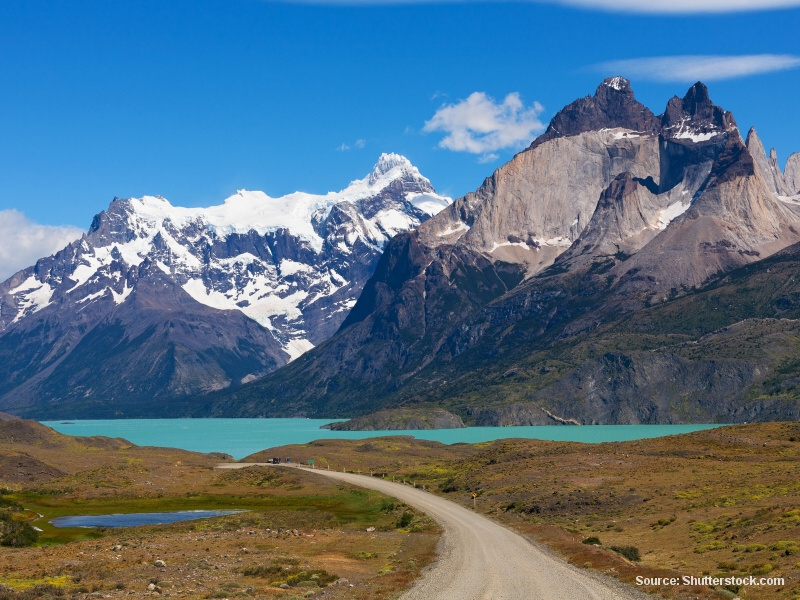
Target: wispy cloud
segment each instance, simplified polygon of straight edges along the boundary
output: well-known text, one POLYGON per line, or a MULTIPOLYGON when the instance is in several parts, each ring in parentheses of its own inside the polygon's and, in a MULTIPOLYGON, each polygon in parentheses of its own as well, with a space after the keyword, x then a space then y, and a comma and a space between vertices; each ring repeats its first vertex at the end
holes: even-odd
POLYGON ((792 55, 761 54, 733 56, 697 55, 640 58, 605 62, 594 66, 595 70, 605 73, 623 74, 625 77, 668 82, 693 82, 699 80, 709 81, 735 78, 796 68, 800 66, 800 57, 792 55))
POLYGON ((478 158, 477 162, 480 164, 487 164, 495 161, 499 159, 499 155, 495 153, 487 153, 478 158))
POLYGON ((336 147, 335 150, 342 152, 348 151, 354 148, 359 149, 363 149, 366 145, 366 139, 357 139, 353 143, 352 147, 346 143, 342 143, 341 145, 336 147))
MULTIPOLYGON (((663 14, 685 14, 724 13, 784 9, 800 6, 800 0, 515 0, 521 2, 552 4, 611 12, 663 14)), ((466 3, 475 1, 506 3, 513 0, 282 0, 294 3, 328 5, 357 6, 389 6, 400 5, 466 3)))
POLYGON ((4 281, 19 270, 32 265, 40 258, 53 254, 81 236, 83 231, 75 226, 51 226, 38 224, 31 221, 20 211, 13 209, 0 211, 0 281, 4 281))
POLYGON ((615 12, 666 14, 719 13, 758 11, 788 8, 800 6, 800 0, 550 0, 550 2, 564 5, 615 12))
POLYGON ((538 118, 544 108, 536 101, 531 106, 525 107, 518 93, 509 93, 501 104, 482 92, 474 92, 466 99, 453 104, 447 104, 438 109, 432 118, 425 123, 423 132, 443 132, 447 135, 437 144, 442 148, 479 154, 491 153, 497 150, 517 147, 532 140, 533 135, 542 131, 545 127, 538 118))

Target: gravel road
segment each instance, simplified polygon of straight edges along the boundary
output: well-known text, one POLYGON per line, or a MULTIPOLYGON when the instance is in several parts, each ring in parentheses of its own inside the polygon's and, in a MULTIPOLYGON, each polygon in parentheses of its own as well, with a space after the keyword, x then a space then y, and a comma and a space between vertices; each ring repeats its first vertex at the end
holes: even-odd
MULTIPOLYGON (((375 490, 398 499, 429 515, 441 525, 444 532, 438 548, 437 560, 401 599, 403 600, 572 600, 642 600, 650 597, 616 580, 578 569, 530 543, 518 534, 475 512, 419 488, 364 475, 315 469, 316 474, 341 480, 354 485, 375 490)), ((221 468, 242 468, 250 465, 241 463, 225 463, 221 468)))

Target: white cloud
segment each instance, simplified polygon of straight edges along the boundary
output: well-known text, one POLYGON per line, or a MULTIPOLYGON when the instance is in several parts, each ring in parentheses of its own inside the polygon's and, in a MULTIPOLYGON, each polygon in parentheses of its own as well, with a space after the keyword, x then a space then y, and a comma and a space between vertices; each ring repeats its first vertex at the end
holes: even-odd
POLYGON ((605 73, 622 74, 627 77, 658 81, 685 82, 721 80, 790 69, 800 67, 800 57, 791 55, 760 54, 733 56, 698 55, 656 57, 611 61, 595 65, 596 69, 605 73))
MULTIPOLYGON (((656 14, 685 14, 724 13, 784 9, 800 6, 800 0, 517 0, 521 2, 529 2, 559 5, 612 12, 656 14)), ((355 6, 376 6, 395 5, 464 3, 488 0, 287 0, 294 3, 309 4, 355 6)), ((509 0, 493 0, 497 2, 506 2, 509 0)))
POLYGON ((363 149, 364 148, 366 144, 366 140, 364 139, 357 139, 354 144, 355 148, 359 149, 363 149))
POLYGON ((480 164, 485 164, 493 162, 499 159, 499 155, 495 153, 488 153, 481 156, 477 161, 480 164))
POLYGON ((0 210, 0 281, 4 281, 13 274, 26 267, 31 266, 40 258, 53 254, 71 242, 81 237, 83 230, 73 226, 55 226, 43 225, 32 222, 20 211, 14 209, 0 210))
POLYGON ((443 132, 447 134, 439 143, 440 147, 456 151, 462 151, 478 154, 483 154, 502 149, 517 147, 531 141, 534 135, 544 130, 544 126, 538 118, 544 108, 537 102, 528 108, 524 106, 518 93, 509 93, 501 104, 482 92, 474 92, 466 99, 453 104, 444 104, 424 126, 423 132, 443 132))
POLYGON ((342 152, 346 151, 350 149, 350 147, 344 143, 343 142, 340 146, 336 147, 337 152, 338 151, 342 151, 342 152))

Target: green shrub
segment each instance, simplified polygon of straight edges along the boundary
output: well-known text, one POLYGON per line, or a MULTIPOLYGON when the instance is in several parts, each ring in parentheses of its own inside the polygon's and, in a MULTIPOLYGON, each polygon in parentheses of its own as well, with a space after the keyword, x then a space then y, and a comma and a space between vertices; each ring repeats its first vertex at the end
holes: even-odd
POLYGON ((271 577, 281 573, 284 569, 279 565, 272 565, 268 566, 260 565, 253 565, 246 568, 242 571, 243 575, 250 577, 271 577))
POLYGON ((459 491, 460 487, 458 483, 452 478, 445 481, 441 484, 440 488, 443 493, 449 493, 459 491))
POLYGON ((413 520, 414 516, 411 512, 404 512, 400 519, 398 523, 398 528, 402 529, 406 528, 410 525, 413 520))
POLYGON ((770 546, 770 550, 777 551, 783 551, 784 556, 789 556, 796 553, 800 551, 800 547, 797 542, 791 541, 780 541, 770 546))
POLYGON ((611 546, 610 549, 615 552, 632 561, 641 561, 641 557, 640 552, 638 548, 634 546, 611 546))
POLYGON ((298 586, 311 586, 311 584, 301 582, 313 582, 315 586, 324 587, 328 584, 338 579, 339 579, 338 575, 330 574, 325 570, 319 569, 318 570, 308 571, 301 571, 287 578, 286 582, 288 585, 293 587, 298 586))
POLYGON ((39 532, 35 530, 32 526, 26 523, 13 520, 11 514, 5 511, 0 511, 0 545, 8 547, 22 547, 31 546, 37 542, 39 538, 39 532))
POLYGON ((588 537, 582 541, 583 544, 592 545, 597 545, 599 546, 603 544, 601 542, 598 536, 591 536, 589 537, 588 537))
POLYGON ((761 564, 757 564, 753 565, 750 569, 750 573, 754 575, 764 575, 769 573, 773 570, 773 566, 768 563, 763 563, 761 564))

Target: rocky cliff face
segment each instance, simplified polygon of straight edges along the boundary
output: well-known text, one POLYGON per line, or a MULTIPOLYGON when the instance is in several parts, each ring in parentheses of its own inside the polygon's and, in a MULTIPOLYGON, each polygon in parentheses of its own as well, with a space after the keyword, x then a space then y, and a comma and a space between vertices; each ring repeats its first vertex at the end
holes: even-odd
MULTIPOLYGON (((723 391, 756 385, 770 370, 750 362, 682 362, 667 351, 658 358, 637 357, 628 361, 624 376, 605 376, 615 359, 597 362, 596 350, 566 351, 615 323, 620 327, 634 315, 696 294, 726 274, 763 260, 800 240, 800 220, 794 200, 781 193, 792 187, 792 169, 772 171, 778 160, 768 159, 754 132, 745 146, 732 114, 713 104, 703 83, 694 84, 682 98, 672 98, 658 118, 636 101, 626 79, 613 77, 600 84, 594 96, 580 99, 557 114, 544 134, 485 181, 477 191, 458 200, 412 232, 394 238, 339 333, 321 347, 269 377, 234 392, 214 395, 210 402, 217 414, 277 414, 272 399, 280 398, 283 414, 353 415, 385 407, 407 407, 419 402, 438 403, 474 422, 512 424, 515 419, 526 422, 668 422, 724 414, 723 391), (613 380, 594 408, 584 394, 587 378, 595 376, 613 380), (658 389, 657 411, 635 405, 639 394, 658 389), (678 385, 667 384, 670 372, 689 373, 678 385), (686 397, 691 410, 676 409, 686 397), (553 397, 533 393, 545 389, 553 391, 553 397)), ((656 347, 670 339, 670 331, 659 331, 656 347)), ((770 412, 732 411, 729 416, 770 412)), ((595 345, 620 349, 604 339, 595 345)), ((622 343, 643 344, 635 336, 622 343)))
POLYGON ((278 368, 332 335, 339 327, 375 268, 382 251, 391 236, 417 226, 449 204, 403 156, 384 154, 367 177, 353 182, 343 191, 322 196, 299 193, 273 199, 260 192, 241 191, 218 206, 201 209, 177 208, 162 198, 115 199, 107 210, 96 216, 87 234, 55 255, 42 259, 0 285, 0 405, 19 414, 130 416, 165 409, 166 402, 245 383, 278 368))

